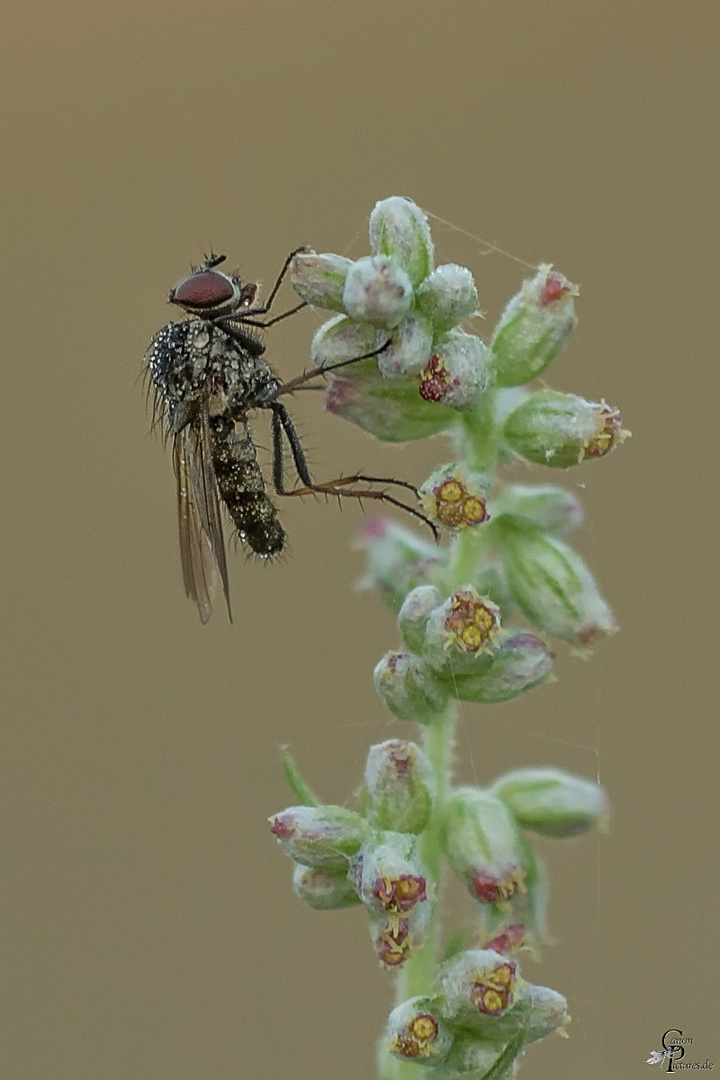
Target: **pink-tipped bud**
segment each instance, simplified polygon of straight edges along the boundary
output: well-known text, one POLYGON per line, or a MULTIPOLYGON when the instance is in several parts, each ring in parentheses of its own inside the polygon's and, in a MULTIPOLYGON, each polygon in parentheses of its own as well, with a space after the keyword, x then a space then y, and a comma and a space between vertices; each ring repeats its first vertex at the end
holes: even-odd
POLYGON ((434 775, 427 756, 415 743, 401 739, 391 739, 370 747, 365 770, 365 787, 367 799, 367 817, 371 824, 382 830, 393 830, 400 833, 416 834, 424 831, 429 823, 433 805, 434 775))
POLYGON ((510 300, 503 313, 492 338, 491 347, 495 357, 497 384, 503 387, 518 386, 531 381, 544 371, 568 340, 576 324, 573 299, 578 293, 577 287, 548 265, 542 265, 533 279, 524 281, 521 291, 510 300))
POLYGON ((441 405, 428 405, 418 393, 418 375, 385 379, 377 369, 377 361, 372 361, 375 366, 374 373, 365 372, 355 377, 349 372, 330 378, 325 398, 326 410, 360 427, 382 441, 403 442, 425 438, 444 430, 456 422, 457 416, 453 408, 441 405))
POLYGON ((343 295, 343 309, 351 318, 388 329, 396 327, 407 314, 413 302, 413 287, 409 276, 392 258, 385 255, 377 255, 362 258, 353 263, 347 273, 343 295))
POLYGON ((554 468, 567 468, 581 463, 584 459, 604 457, 627 439, 630 433, 622 427, 622 418, 619 411, 603 402, 590 402, 578 396, 549 390, 540 390, 533 393, 507 418, 504 428, 504 439, 513 451, 529 461, 554 468))
POLYGON ((347 870, 350 858, 358 852, 369 833, 367 822, 359 815, 344 807, 328 805, 319 807, 303 806, 291 807, 270 818, 271 830, 287 855, 295 861, 307 866, 326 869, 347 870))
POLYGON ((318 254, 314 252, 300 252, 294 256, 290 269, 290 280, 297 294, 310 305, 331 310, 343 311, 343 293, 348 272, 352 265, 352 260, 330 253, 318 254))
POLYGON ((428 724, 441 712, 448 700, 448 692, 435 681, 432 670, 420 656, 403 651, 391 651, 386 654, 373 670, 375 687, 387 706, 399 719, 415 723, 428 724))
POLYGON ((425 871, 417 856, 416 839, 413 835, 391 831, 382 831, 364 845, 353 862, 350 871, 350 876, 362 901, 371 912, 396 918, 408 915, 415 907, 428 902, 425 871))
POLYGON ((485 791, 475 787, 459 787, 451 793, 446 803, 444 826, 444 847, 450 865, 454 872, 467 886, 472 896, 482 904, 499 904, 526 890, 522 842, 514 819, 502 801, 485 791))
POLYGON ((474 409, 491 387, 493 380, 492 355, 490 351, 478 337, 456 330, 451 330, 437 343, 427 366, 420 373, 419 393, 421 398, 429 403, 448 406, 455 410, 466 411, 474 409))

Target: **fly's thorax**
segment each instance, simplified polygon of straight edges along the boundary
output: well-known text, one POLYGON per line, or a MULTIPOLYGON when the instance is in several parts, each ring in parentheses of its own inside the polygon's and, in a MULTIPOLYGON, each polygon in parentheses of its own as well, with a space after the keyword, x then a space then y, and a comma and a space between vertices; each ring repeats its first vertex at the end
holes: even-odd
POLYGON ((210 357, 211 347, 211 335, 206 325, 194 320, 168 324, 155 335, 146 354, 146 364, 158 397, 164 409, 166 421, 170 432, 177 432, 191 419, 197 408, 210 357))

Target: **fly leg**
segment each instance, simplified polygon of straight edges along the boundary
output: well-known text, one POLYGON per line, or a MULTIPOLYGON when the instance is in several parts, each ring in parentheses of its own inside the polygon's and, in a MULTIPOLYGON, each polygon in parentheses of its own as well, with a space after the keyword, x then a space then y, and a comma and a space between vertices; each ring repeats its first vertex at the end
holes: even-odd
POLYGON ((419 511, 398 499, 384 490, 355 490, 352 485, 362 483, 396 484, 417 494, 417 488, 406 482, 357 474, 321 483, 313 482, 301 443, 288 412, 283 404, 274 399, 268 406, 272 411, 273 467, 273 479, 276 492, 284 496, 300 496, 319 493, 339 497, 354 498, 361 501, 365 499, 381 501, 396 506, 423 521, 431 530, 437 542, 439 538, 438 529, 430 519, 419 511), (285 487, 283 463, 283 437, 287 439, 297 474, 304 486, 291 489, 285 487))
POLYGON ((239 321, 254 326, 266 328, 290 316, 305 307, 307 303, 303 301, 287 311, 266 321, 257 320, 252 317, 265 314, 270 310, 277 294, 295 255, 309 250, 306 246, 302 246, 289 253, 265 304, 247 310, 240 315, 234 317, 239 321))

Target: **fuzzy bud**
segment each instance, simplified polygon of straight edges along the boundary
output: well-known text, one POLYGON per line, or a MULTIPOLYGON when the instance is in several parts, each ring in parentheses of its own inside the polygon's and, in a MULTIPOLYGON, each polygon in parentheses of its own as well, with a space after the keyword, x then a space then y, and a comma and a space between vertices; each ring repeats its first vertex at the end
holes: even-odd
POLYGON ((490 950, 469 950, 458 954, 440 966, 437 972, 435 987, 440 1015, 453 1026, 464 1027, 491 1037, 497 1025, 492 1022, 513 1008, 517 997, 519 972, 517 962, 490 950))
POLYGON ((395 328, 408 312, 413 301, 413 286, 408 274, 391 258, 385 255, 376 255, 362 258, 353 263, 347 273, 343 295, 343 309, 351 318, 385 328, 395 328))
POLYGON ((507 513, 530 519, 544 531, 563 538, 579 527, 583 520, 584 515, 582 505, 577 497, 567 489, 553 485, 512 485, 504 489, 493 505, 494 513, 507 513))
POLYGON ((367 573, 360 583, 361 587, 373 587, 394 610, 398 611, 410 590, 430 580, 443 567, 438 547, 411 530, 399 525, 391 519, 377 516, 369 519, 359 534, 358 547, 365 550, 367 561, 367 573))
MULTIPOLYGON (((561 1034, 569 1021, 567 1010, 567 1002, 563 995, 547 987, 539 986, 519 980, 516 991, 514 1007, 496 1016, 493 1021, 483 1018, 480 1022, 484 1036, 504 1044, 521 1034, 525 1044, 536 1041, 559 1029, 561 1034)), ((448 1058, 449 1065, 453 1058, 448 1058)))
POLYGON ((424 724, 430 723, 444 707, 447 701, 447 693, 435 680, 431 669, 422 658, 411 653, 392 651, 387 653, 374 669, 374 680, 376 689, 389 709, 401 720, 424 724))
POLYGON ((509 700, 538 685, 546 679, 552 668, 552 656, 543 642, 534 635, 525 631, 516 631, 501 639, 499 646, 493 655, 487 670, 474 674, 457 673, 445 682, 451 695, 459 700, 485 704, 500 703, 509 700))
POLYGON ((346 872, 332 873, 326 869, 296 864, 293 874, 293 885, 296 895, 314 910, 335 910, 357 905, 361 903, 356 891, 346 872))
POLYGON ((318 807, 302 806, 291 807, 270 818, 271 829, 286 854, 296 862, 312 867, 326 869, 347 870, 350 857, 356 855, 369 833, 369 827, 363 818, 355 812, 340 806, 327 805, 318 807))
POLYGON ((388 346, 377 357, 378 370, 386 378, 394 378, 419 372, 428 364, 432 351, 432 325, 427 317, 417 312, 410 312, 390 334, 388 346))
POLYGON ((290 280, 297 294, 310 305, 337 311, 343 311, 343 296, 347 274, 353 264, 352 260, 331 253, 319 254, 312 252, 301 252, 294 256, 290 269, 290 280))
POLYGON ((400 739, 392 739, 370 747, 365 770, 365 782, 368 806, 367 812, 368 820, 376 828, 410 834, 422 833, 428 825, 432 811, 434 780, 432 769, 424 751, 413 742, 400 739))
POLYGON ((352 863, 349 875, 362 901, 371 912, 396 918, 407 916, 416 906, 427 902, 426 879, 425 872, 418 856, 415 836, 393 831, 381 831, 364 845, 352 863))
POLYGON ((531 622, 541 630, 583 649, 588 647, 598 636, 611 634, 616 628, 612 613, 599 592, 593 576, 580 556, 560 540, 550 536, 526 519, 508 515, 500 515, 492 522, 501 537, 501 552, 506 575, 515 602, 531 622))
POLYGON ((429 663, 439 672, 450 671, 454 673, 479 673, 489 666, 491 653, 498 641, 500 630, 500 612, 498 607, 486 597, 481 597, 472 586, 468 585, 458 589, 441 605, 432 612, 428 619, 423 654, 429 663))
MULTIPOLYGON (((383 345, 383 334, 370 324, 355 321, 344 315, 339 315, 323 323, 315 333, 311 343, 310 354, 315 365, 326 367, 363 357, 383 345)), ((377 377, 377 363, 375 358, 371 357, 353 364, 347 363, 343 370, 343 378, 348 380, 377 377)))
POLYGON ((370 362, 375 366, 371 374, 365 368, 359 373, 351 374, 356 365, 349 366, 346 375, 331 377, 325 398, 326 410, 356 425, 384 442, 405 442, 429 437, 447 428, 457 420, 457 414, 450 405, 428 404, 418 392, 418 375, 385 379, 379 372, 375 361, 370 362))
POLYGON ((520 456, 535 463, 555 468, 567 468, 580 463, 586 458, 601 458, 627 439, 630 433, 622 428, 622 418, 618 410, 602 402, 590 402, 578 396, 549 390, 539 390, 530 395, 506 420, 504 430, 505 442, 520 456))
POLYGON ((413 201, 404 197, 394 196, 378 201, 370 215, 369 228, 371 248, 374 255, 390 256, 409 276, 412 285, 417 286, 432 271, 433 259, 433 246, 427 217, 413 201))
POLYGON ((427 402, 444 405, 459 411, 473 410, 493 384, 492 353, 478 337, 456 330, 451 330, 437 343, 427 366, 420 373, 419 396, 427 402))
POLYGON ((521 840, 515 823, 505 804, 488 792, 475 787, 459 787, 451 793, 446 803, 444 827, 444 846, 449 863, 454 872, 467 886, 472 896, 483 904, 498 904, 525 890, 521 840))
POLYGON ((525 384, 542 373, 566 343, 576 325, 573 299, 577 294, 577 287, 548 265, 542 265, 533 279, 524 282, 520 292, 509 301, 494 332, 491 347, 496 360, 496 377, 499 386, 510 387, 525 384))
POLYGON ((434 1065, 445 1058, 453 1041, 453 1032, 439 1016, 431 998, 419 996, 410 999, 397 1006, 390 1014, 381 1044, 388 1052, 401 1059, 429 1065, 434 1065))
POLYGON ((500 1062, 507 1044, 483 1037, 481 1041, 467 1034, 458 1034, 455 1039, 450 1053, 432 1072, 433 1080, 483 1080, 487 1077, 493 1080, 513 1080, 517 1076, 522 1054, 516 1056, 504 1066, 500 1062))
POLYGON ((406 597, 398 614, 398 626, 405 645, 412 651, 421 653, 424 645, 426 626, 430 615, 442 602, 441 594, 435 586, 429 585, 421 585, 411 590, 406 597))
POLYGON ((452 463, 437 468, 420 487, 418 493, 421 506, 426 515, 446 528, 455 531, 477 526, 490 519, 486 506, 491 483, 485 474, 470 471, 463 463, 452 463))
POLYGON ((469 269, 455 264, 448 264, 437 267, 416 290, 417 307, 429 316, 437 332, 444 332, 458 325, 466 319, 478 312, 478 295, 473 277, 469 269))
POLYGON ((509 808, 521 827, 546 836, 559 837, 570 837, 589 831, 608 815, 607 795, 599 783, 555 768, 525 768, 506 773, 495 780, 489 789, 509 808))

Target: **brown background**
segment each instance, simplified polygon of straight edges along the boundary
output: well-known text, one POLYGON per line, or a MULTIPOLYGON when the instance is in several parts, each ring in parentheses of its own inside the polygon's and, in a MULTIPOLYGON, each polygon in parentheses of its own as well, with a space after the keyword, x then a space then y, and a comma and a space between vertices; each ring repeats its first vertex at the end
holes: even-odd
MULTIPOLYGON (((291 896, 287 865, 268 834, 265 817, 291 801, 280 776, 277 747, 288 741, 313 783, 333 802, 352 796, 369 742, 405 732, 373 696, 370 669, 397 638, 392 619, 373 596, 352 591, 362 565, 351 544, 362 518, 357 506, 284 505, 292 555, 271 568, 231 555, 235 626, 219 611, 206 629, 180 588, 170 456, 149 432, 138 376, 143 349, 167 316, 166 290, 211 244, 267 286, 293 245, 365 254, 366 217, 377 197, 407 193, 428 211, 533 263, 549 260, 583 285, 580 331, 548 376, 554 386, 618 403, 635 437, 619 454, 563 478, 584 488, 589 521, 577 540, 615 606, 624 631, 583 664, 560 650, 557 683, 502 708, 465 710, 459 745, 459 776, 483 781, 514 765, 551 763, 601 778, 611 792, 616 817, 609 837, 543 845, 552 870, 554 945, 526 973, 567 993, 574 1017, 570 1042, 554 1038, 534 1047, 521 1075, 538 1078, 647 1077, 645 1059, 671 1026, 696 1039, 686 1059, 720 1061, 717 1009, 717 736, 711 680, 716 674, 717 251, 718 6, 689 0, 417 2, 37 2, 4 5, 0 41, 4 110, 2 217, 3 307, 2 587, 4 916, 2 1075, 15 1080, 216 1080, 248 1076, 365 1079, 373 1076, 373 1044, 391 1000, 391 980, 376 967, 360 912, 311 913, 291 896)), ((393 449, 321 413, 319 399, 309 394, 293 405, 319 477, 359 468, 419 480, 448 452, 442 439, 393 449)), ((470 264, 491 320, 520 282, 521 270, 460 231, 434 224, 439 259, 470 264)), ((272 333, 271 358, 287 377, 302 369, 316 316, 305 313, 272 333)))

